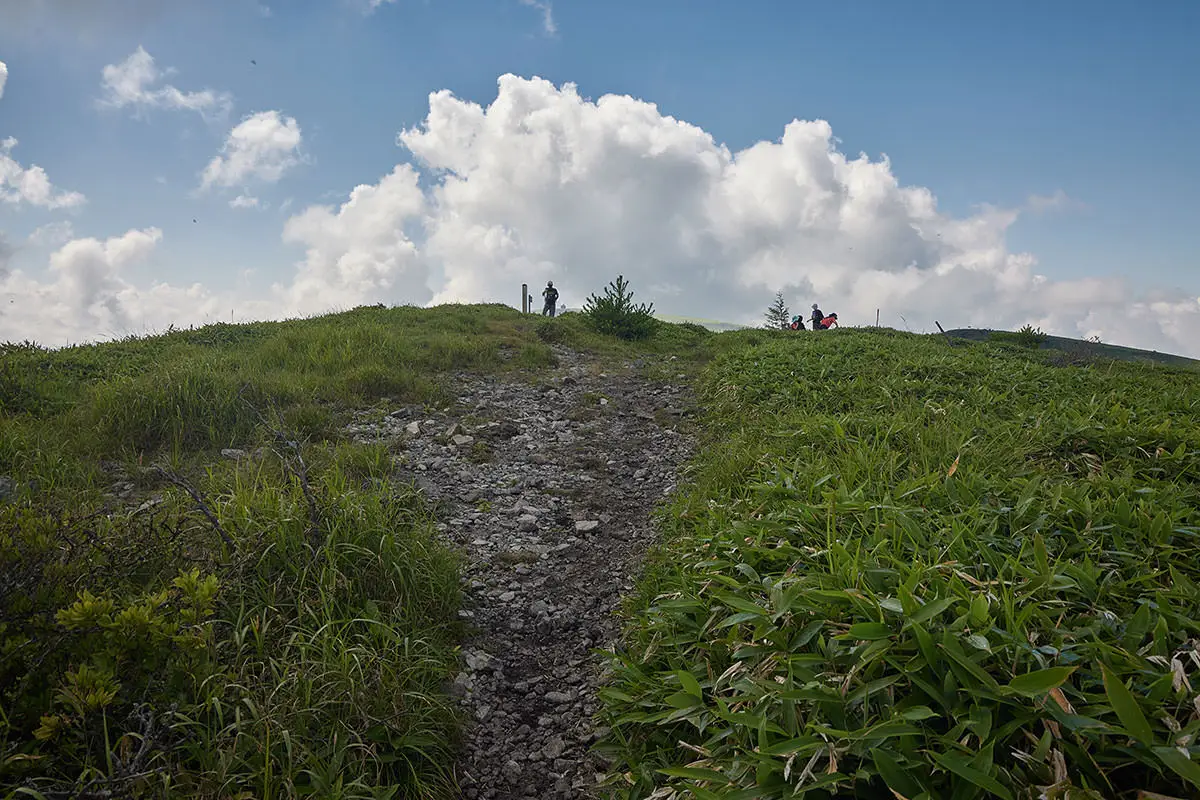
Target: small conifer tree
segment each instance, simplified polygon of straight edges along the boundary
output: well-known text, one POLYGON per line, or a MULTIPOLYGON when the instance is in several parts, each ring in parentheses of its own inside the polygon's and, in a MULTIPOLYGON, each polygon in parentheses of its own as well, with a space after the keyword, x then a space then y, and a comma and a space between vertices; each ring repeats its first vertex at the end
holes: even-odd
POLYGON ((584 306, 583 314, 598 332, 632 340, 649 338, 657 330, 658 322, 653 315, 653 304, 633 304, 633 294, 623 276, 619 275, 617 279, 606 287, 602 297, 591 295, 584 306))
POLYGON ((789 329, 791 320, 789 314, 789 309, 784 299, 782 292, 777 292, 773 303, 769 306, 765 315, 766 323, 765 327, 769 329, 789 329))

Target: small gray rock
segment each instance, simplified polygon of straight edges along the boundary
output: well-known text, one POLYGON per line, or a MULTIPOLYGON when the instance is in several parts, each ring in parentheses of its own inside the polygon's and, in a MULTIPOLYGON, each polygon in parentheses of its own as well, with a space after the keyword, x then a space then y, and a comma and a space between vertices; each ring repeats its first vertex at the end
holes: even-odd
POLYGON ((420 423, 417 421, 412 421, 405 426, 405 430, 407 434, 414 436, 420 435, 421 431, 420 423))
POLYGON ((556 735, 550 738, 543 749, 546 759, 553 761, 560 758, 565 748, 564 742, 561 736, 556 735))
POLYGON ((452 436, 452 441, 455 446, 461 447, 472 444, 475 440, 473 436, 462 434, 452 436))
POLYGON ((465 661, 468 668, 473 671, 478 671, 487 668, 491 662, 491 658, 488 654, 481 651, 469 651, 465 657, 465 661))
POLYGON ((523 532, 532 532, 538 530, 538 518, 531 514, 523 514, 518 519, 518 528, 523 532))
POLYGON ((598 529, 600 525, 599 520, 585 520, 575 522, 575 529, 577 533, 585 533, 592 532, 598 529))
POLYGON ((460 672, 455 678, 451 686, 450 691, 452 696, 460 698, 465 697, 473 688, 473 680, 469 674, 465 672, 460 672))
POLYGON ((225 448, 221 450, 221 456, 233 460, 239 460, 247 456, 246 450, 235 448, 225 448))

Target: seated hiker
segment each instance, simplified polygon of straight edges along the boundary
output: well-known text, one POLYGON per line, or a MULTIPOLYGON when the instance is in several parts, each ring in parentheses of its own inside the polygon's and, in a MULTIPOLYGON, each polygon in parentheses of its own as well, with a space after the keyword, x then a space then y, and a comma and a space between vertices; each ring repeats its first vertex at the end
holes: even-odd
POLYGON ((813 330, 818 330, 822 329, 822 320, 826 317, 815 302, 812 306, 811 321, 813 330))
POLYGON ((837 313, 831 313, 828 317, 824 318, 821 323, 823 329, 829 329, 838 325, 837 313))
POLYGON ((544 300, 543 314, 554 318, 557 306, 557 302, 559 294, 557 289, 555 289, 552 281, 548 281, 546 288, 542 292, 544 300))
POLYGON ((801 316, 797 315, 793 316, 789 327, 792 330, 805 330, 804 322, 801 316))

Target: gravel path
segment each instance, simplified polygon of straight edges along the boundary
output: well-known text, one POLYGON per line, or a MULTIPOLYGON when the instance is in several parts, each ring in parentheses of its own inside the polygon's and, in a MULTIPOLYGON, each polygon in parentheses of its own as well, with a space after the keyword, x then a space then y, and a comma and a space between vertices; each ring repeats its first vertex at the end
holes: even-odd
POLYGON ((684 430, 694 402, 687 389, 647 379, 643 360, 609 367, 609 372, 578 354, 558 347, 559 368, 532 376, 459 377, 457 406, 439 414, 416 409, 399 410, 381 423, 361 422, 350 429, 361 440, 404 438, 407 476, 438 504, 442 530, 466 554, 464 615, 473 623, 474 635, 464 646, 464 664, 452 687, 471 721, 457 771, 466 798, 588 798, 603 767, 588 750, 599 734, 593 726, 599 665, 592 649, 610 646, 619 631, 613 612, 632 586, 644 555, 657 536, 650 515, 674 488, 678 468, 692 452, 693 440, 684 430))

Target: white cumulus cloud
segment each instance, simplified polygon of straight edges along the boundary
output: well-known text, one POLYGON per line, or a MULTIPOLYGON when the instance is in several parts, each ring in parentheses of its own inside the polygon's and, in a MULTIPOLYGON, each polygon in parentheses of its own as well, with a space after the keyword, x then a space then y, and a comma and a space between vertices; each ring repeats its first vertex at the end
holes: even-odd
POLYGON ((86 201, 84 195, 75 191, 63 191, 53 186, 46 172, 42 167, 35 165, 26 168, 12 157, 12 152, 19 143, 15 138, 9 137, 0 141, 0 201, 12 205, 26 204, 50 210, 80 206, 86 201))
POLYGON ((161 240, 161 233, 156 227, 143 230, 130 230, 126 234, 103 241, 92 238, 77 239, 68 242, 50 256, 48 275, 41 280, 19 271, 12 271, 0 284, 0 297, 7 297, 10 302, 0 310, 0 340, 25 340, 65 342, 66 337, 78 330, 85 329, 92 334, 115 333, 128 327, 130 319, 125 296, 132 289, 120 276, 121 269, 145 257, 161 240))
POLYGON ((8 77, 8 69, 6 63, 0 60, 0 99, 3 99, 4 92, 8 77))
POLYGON ((554 280, 572 306, 622 272, 639 295, 663 312, 754 323, 778 288, 800 309, 815 300, 850 324, 872 324, 878 307, 883 324, 932 331, 935 318, 945 326, 1016 327, 1028 322, 1068 336, 1099 332, 1103 339, 1200 355, 1200 304, 1192 297, 1150 295, 1115 279, 1056 282, 1039 273, 1033 255, 1009 251, 1005 234, 1022 213, 1067 206, 1066 195, 1033 198, 1021 210, 987 207, 965 218, 943 213, 929 188, 900 184, 888 159, 841 153, 827 121, 795 120, 776 138, 733 152, 702 129, 663 114, 650 102, 609 94, 593 102, 580 97, 574 85, 501 76, 497 98, 486 108, 443 91, 432 94, 424 123, 401 133, 398 140, 429 180, 417 230, 418 194, 406 190, 404 212, 384 206, 368 214, 366 199, 396 182, 395 170, 375 186, 355 188, 356 224, 335 226, 329 209, 305 212, 288 222, 289 241, 302 241, 298 231, 316 228, 327 231, 300 268, 305 280, 322 288, 308 297, 335 296, 342 305, 381 299, 380 284, 362 279, 364 263, 407 278, 387 288, 389 294, 404 286, 410 302, 488 301, 513 297, 520 283, 554 280), (402 243, 403 260, 382 257, 379 242, 402 243), (427 283, 415 288, 411 280, 423 274, 427 283))
POLYGON ((174 69, 160 70, 154 59, 143 47, 139 47, 121 63, 106 65, 102 71, 103 96, 100 101, 102 105, 118 108, 132 107, 136 109, 156 108, 190 110, 205 114, 210 113, 220 115, 228 112, 232 101, 229 94, 208 89, 191 92, 184 92, 172 85, 162 83, 163 79, 174 73, 174 69))
MULTIPOLYGON (((218 296, 197 282, 184 287, 160 282, 146 287, 135 286, 123 273, 130 267, 151 257, 163 238, 158 228, 132 229, 121 235, 103 239, 90 238, 71 239, 50 255, 47 269, 37 275, 15 269, 0 278, 0 342, 33 340, 45 346, 59 346, 126 335, 162 332, 171 324, 182 325, 211 322, 228 314, 231 298, 218 296)), ((268 303, 244 302, 237 305, 255 318, 269 317, 274 310, 268 303)))
POLYGON ((426 265, 408 231, 418 224, 426 203, 415 171, 409 165, 399 165, 376 185, 358 185, 340 207, 312 206, 287 220, 283 235, 284 241, 304 245, 307 256, 290 286, 277 286, 285 307, 299 313, 309 313, 357 305, 369 298, 374 302, 381 300, 424 302, 432 297, 426 265))
POLYGON ((213 158, 202 173, 201 188, 216 186, 230 187, 243 184, 253 179, 268 182, 277 182, 286 171, 301 162, 300 149, 302 138, 300 126, 294 118, 283 116, 278 110, 257 112, 245 118, 230 131, 218 155, 213 158))

